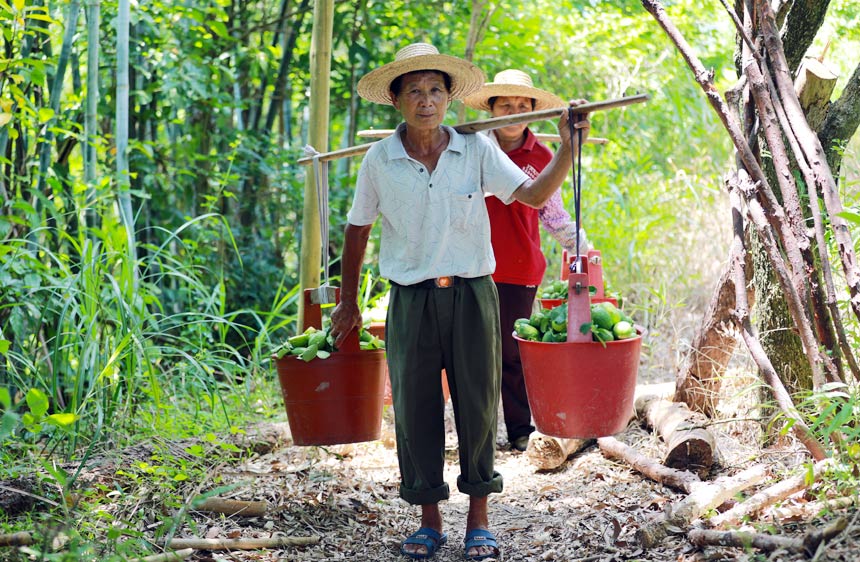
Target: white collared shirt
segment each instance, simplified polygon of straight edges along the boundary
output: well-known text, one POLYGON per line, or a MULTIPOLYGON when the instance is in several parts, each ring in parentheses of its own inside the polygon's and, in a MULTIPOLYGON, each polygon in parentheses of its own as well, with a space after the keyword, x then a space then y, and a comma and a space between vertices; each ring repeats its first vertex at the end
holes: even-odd
POLYGON ((484 197, 485 193, 491 193, 510 203, 514 190, 530 178, 484 135, 471 134, 461 135, 450 127, 444 126, 449 135, 449 144, 441 155, 433 174, 428 173, 425 165, 407 155, 399 136, 406 123, 401 123, 393 134, 372 146, 364 158, 359 171, 353 204, 347 216, 349 223, 358 226, 372 225, 378 216, 383 217, 379 259, 380 275, 404 286, 440 276, 477 277, 494 273, 495 265, 489 223, 484 197))

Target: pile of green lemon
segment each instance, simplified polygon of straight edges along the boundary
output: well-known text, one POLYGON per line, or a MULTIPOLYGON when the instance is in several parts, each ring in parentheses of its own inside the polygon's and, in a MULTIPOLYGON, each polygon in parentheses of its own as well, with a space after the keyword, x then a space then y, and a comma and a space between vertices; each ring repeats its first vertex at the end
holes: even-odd
MULTIPOLYGON (((330 328, 319 330, 310 326, 304 333, 289 338, 275 350, 274 354, 279 359, 287 355, 295 356, 307 362, 316 358, 325 359, 329 357, 332 352, 336 351, 333 338, 330 332, 330 328)), ((362 328, 359 332, 359 346, 361 350, 385 349, 385 342, 362 328)))
MULTIPOLYGON (((629 339, 637 336, 633 319, 609 301, 591 304, 591 323, 585 323, 579 327, 580 332, 584 334, 591 332, 593 341, 605 343, 611 341, 629 339)), ((533 313, 530 318, 520 318, 515 321, 514 328, 516 335, 525 340, 549 343, 567 341, 567 319, 568 315, 567 304, 562 304, 547 311, 543 310, 533 313)))

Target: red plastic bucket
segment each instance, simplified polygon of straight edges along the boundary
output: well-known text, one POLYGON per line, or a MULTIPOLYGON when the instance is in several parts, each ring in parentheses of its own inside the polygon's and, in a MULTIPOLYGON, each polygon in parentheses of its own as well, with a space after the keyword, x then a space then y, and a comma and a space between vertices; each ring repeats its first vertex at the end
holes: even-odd
POLYGON ((546 343, 523 340, 514 334, 519 346, 528 399, 537 430, 546 435, 564 438, 593 438, 616 434, 626 427, 632 415, 641 344, 641 335, 630 339, 608 342, 604 345, 599 342, 577 343, 546 343))
POLYGON ((559 299, 541 298, 540 301, 541 307, 544 309, 551 309, 556 307, 567 301, 564 299, 559 299))
POLYGON ((380 438, 385 372, 385 350, 368 350, 364 351, 335 351, 326 359, 316 359, 306 362, 297 357, 287 356, 277 360, 276 365, 291 433, 295 445, 324 445, 341 444, 375 440, 380 438))

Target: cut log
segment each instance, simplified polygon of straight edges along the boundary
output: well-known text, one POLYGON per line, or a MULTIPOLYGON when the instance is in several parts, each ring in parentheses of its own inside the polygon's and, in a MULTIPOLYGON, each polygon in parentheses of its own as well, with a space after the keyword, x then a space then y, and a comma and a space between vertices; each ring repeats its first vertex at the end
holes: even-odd
POLYGON ((33 544, 33 540, 31 534, 27 532, 15 532, 17 533, 4 534, 0 534, 0 547, 11 546, 27 546, 33 544))
POLYGON ((813 482, 808 481, 808 474, 805 469, 800 473, 779 482, 762 490, 725 512, 712 517, 707 521, 714 527, 719 527, 738 524, 744 517, 757 515, 762 509, 788 497, 810 486, 814 481, 819 479, 826 469, 834 464, 832 459, 826 459, 815 464, 813 468, 813 482))
POLYGON ((173 539, 169 542, 169 548, 179 550, 189 548, 199 550, 244 550, 275 549, 290 546, 305 546, 318 544, 320 540, 316 535, 307 537, 284 537, 262 538, 226 539, 185 538, 173 539))
POLYGON ((268 505, 266 501, 248 501, 228 499, 217 497, 211 497, 197 504, 193 504, 193 509, 200 511, 211 512, 229 515, 237 515, 245 517, 257 517, 265 515, 268 505))
POLYGON ((814 57, 806 57, 802 63, 797 73, 794 84, 800 104, 805 113, 810 126, 813 130, 818 131, 826 116, 832 93, 835 87, 838 77, 826 64, 814 57))
POLYGON ((715 438, 706 427, 708 420, 703 414, 691 410, 683 403, 673 402, 653 396, 642 396, 636 400, 635 409, 637 417, 644 421, 658 433, 667 445, 667 451, 663 463, 666 467, 694 472, 701 477, 705 476, 712 468, 715 446, 715 438))
POLYGON ((802 537, 789 537, 741 531, 723 531, 699 529, 693 529, 688 534, 688 538, 692 544, 700 547, 707 546, 723 546, 745 548, 753 547, 760 550, 769 551, 780 549, 802 554, 807 557, 813 557, 821 544, 835 537, 847 527, 847 519, 839 518, 824 528, 811 531, 807 533, 802 537))
POLYGON ((686 528, 696 519, 709 510, 715 508, 742 491, 758 483, 764 479, 766 472, 764 467, 759 464, 732 476, 718 478, 714 482, 694 485, 691 493, 686 497, 672 504, 666 515, 659 519, 640 528, 636 534, 637 539, 644 548, 651 548, 661 542, 667 536, 669 527, 686 528))
POLYGON ((568 457, 589 445, 594 440, 586 439, 564 439, 545 435, 536 431, 530 435, 526 455, 532 465, 542 470, 549 470, 557 468, 566 461, 568 457))
POLYGON ((622 460, 639 472, 650 479, 663 485, 685 493, 690 493, 696 484, 702 483, 699 477, 690 472, 667 467, 651 459, 640 453, 633 448, 619 441, 613 437, 604 437, 596 440, 601 451, 607 458, 622 460))

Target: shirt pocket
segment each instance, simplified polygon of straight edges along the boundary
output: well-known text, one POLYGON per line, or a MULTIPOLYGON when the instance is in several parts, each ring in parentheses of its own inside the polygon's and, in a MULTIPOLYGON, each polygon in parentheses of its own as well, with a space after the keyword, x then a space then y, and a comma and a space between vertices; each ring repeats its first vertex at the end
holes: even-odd
POLYGON ((453 194, 451 197, 451 209, 452 227, 457 230, 464 231, 470 231, 482 224, 483 218, 482 214, 486 215, 483 193, 479 189, 472 192, 464 194, 453 194))

